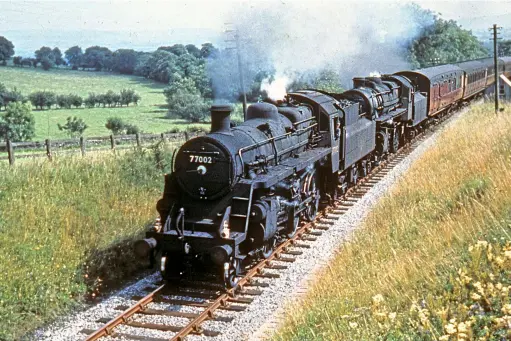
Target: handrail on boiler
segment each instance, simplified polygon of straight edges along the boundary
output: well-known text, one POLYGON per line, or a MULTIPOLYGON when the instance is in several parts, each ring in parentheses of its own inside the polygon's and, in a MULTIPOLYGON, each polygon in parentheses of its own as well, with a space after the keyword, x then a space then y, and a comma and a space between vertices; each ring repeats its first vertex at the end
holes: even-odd
MULTIPOLYGON (((252 149, 257 148, 266 144, 274 142, 288 137, 295 134, 301 134, 311 130, 319 124, 315 123, 307 127, 299 129, 292 132, 286 133, 285 134, 269 138, 263 141, 238 149, 238 156, 240 160, 242 168, 242 176, 245 176, 245 163, 242 154, 252 149)), ((276 145, 274 147, 276 152, 274 158, 282 155, 282 154, 290 152, 303 146, 303 144, 298 144, 296 147, 290 148, 280 151, 277 150, 276 145)))

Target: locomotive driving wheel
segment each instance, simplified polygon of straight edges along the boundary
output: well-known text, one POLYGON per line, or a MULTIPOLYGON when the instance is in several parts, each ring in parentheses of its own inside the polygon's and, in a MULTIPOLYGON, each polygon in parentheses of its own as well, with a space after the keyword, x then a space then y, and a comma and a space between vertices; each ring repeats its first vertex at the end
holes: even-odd
POLYGON ((233 288, 237 286, 238 280, 238 276, 241 272, 241 268, 239 260, 235 259, 234 259, 230 262, 228 262, 224 263, 223 275, 224 285, 229 288, 233 288))
POLYGON ((304 199, 311 197, 312 199, 307 205, 303 212, 303 216, 305 220, 310 222, 314 220, 317 214, 319 207, 320 196, 319 191, 317 187, 317 178, 315 172, 308 174, 305 180, 303 193, 304 195, 304 199))
POLYGON ((276 238, 271 238, 271 239, 265 242, 262 249, 261 254, 263 258, 268 259, 271 255, 273 252, 276 242, 276 238))

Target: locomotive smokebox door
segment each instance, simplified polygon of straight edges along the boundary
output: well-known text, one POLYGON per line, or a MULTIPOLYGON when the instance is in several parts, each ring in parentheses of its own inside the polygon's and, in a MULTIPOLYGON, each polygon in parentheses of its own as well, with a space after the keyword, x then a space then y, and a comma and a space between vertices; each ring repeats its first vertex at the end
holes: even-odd
POLYGON ((331 144, 332 148, 331 155, 331 163, 332 173, 339 171, 339 157, 340 145, 342 137, 342 132, 341 121, 339 116, 339 112, 334 114, 330 115, 330 137, 332 142, 331 144))

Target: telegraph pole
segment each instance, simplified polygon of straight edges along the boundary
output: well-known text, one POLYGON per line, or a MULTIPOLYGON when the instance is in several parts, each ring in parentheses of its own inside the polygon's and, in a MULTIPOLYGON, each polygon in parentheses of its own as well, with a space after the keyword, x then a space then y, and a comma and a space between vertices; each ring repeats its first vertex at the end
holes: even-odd
POLYGON ((499 85, 498 64, 498 47, 497 43, 498 39, 498 31, 502 28, 497 26, 497 24, 494 24, 492 28, 488 29, 493 31, 493 38, 494 60, 494 65, 495 87, 495 114, 498 114, 499 106, 499 89, 500 89, 499 85))
MULTIPOLYGON (((234 37, 235 47, 237 54, 237 59, 239 74, 240 92, 242 96, 243 100, 243 108, 244 120, 246 120, 247 104, 246 93, 245 91, 244 80, 242 64, 240 38, 239 31, 237 28, 234 30, 226 30, 226 32, 234 32, 234 37)), ((225 25, 229 25, 228 23, 225 25)))

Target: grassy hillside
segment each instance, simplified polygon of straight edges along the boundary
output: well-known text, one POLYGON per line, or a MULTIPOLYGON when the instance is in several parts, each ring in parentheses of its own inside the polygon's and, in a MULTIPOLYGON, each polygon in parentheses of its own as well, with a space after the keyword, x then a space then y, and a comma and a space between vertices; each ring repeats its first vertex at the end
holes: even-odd
POLYGON ((49 162, 45 160, 32 160, 12 167, 0 162, 0 249, 2 253, 0 260, 0 340, 13 340, 73 306, 87 294, 94 296, 103 291, 106 285, 121 281, 145 264, 137 264, 132 254, 132 242, 156 216, 155 204, 161 195, 163 181, 161 165, 168 167, 171 150, 161 150, 157 152, 150 150, 132 151, 116 155, 106 154, 91 154, 86 157, 65 157, 49 162), (156 159, 161 161, 158 169, 156 159))
POLYGON ((286 321, 273 340, 498 340, 511 339, 511 130, 510 107, 496 117, 491 105, 475 106, 452 127, 443 133, 435 146, 413 165, 389 197, 385 198, 368 217, 363 228, 356 233, 352 242, 342 247, 329 269, 320 275, 303 302, 289 308, 286 321))
POLYGON ((117 92, 124 88, 130 88, 136 91, 142 98, 138 106, 110 108, 53 109, 53 110, 34 111, 36 122, 36 136, 33 140, 39 140, 47 138, 66 138, 65 133, 58 130, 57 123, 63 124, 68 116, 76 116, 83 119, 89 127, 85 132, 85 136, 102 136, 111 133, 105 127, 106 120, 110 117, 120 117, 127 122, 139 126, 144 132, 153 133, 159 133, 175 129, 185 130, 190 124, 180 119, 165 119, 166 111, 163 90, 166 85, 139 77, 100 72, 89 72, 53 69, 47 72, 41 69, 8 67, 0 67, 0 81, 8 88, 16 87, 26 96, 33 92, 41 90, 48 90, 60 94, 74 93, 86 98, 90 92, 103 93, 109 90, 117 92))

